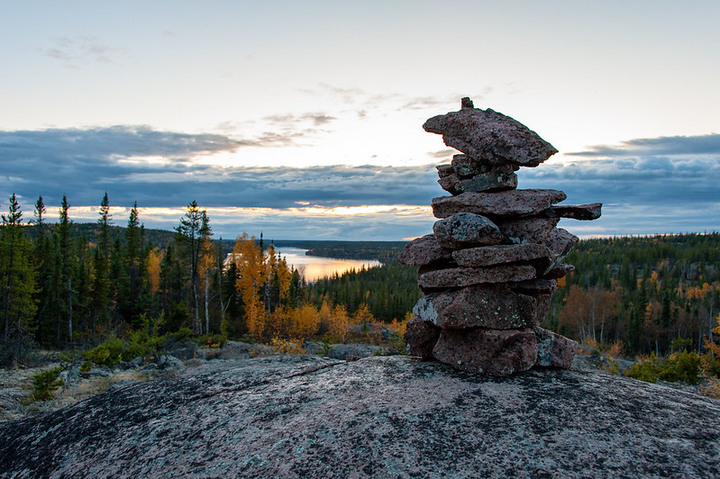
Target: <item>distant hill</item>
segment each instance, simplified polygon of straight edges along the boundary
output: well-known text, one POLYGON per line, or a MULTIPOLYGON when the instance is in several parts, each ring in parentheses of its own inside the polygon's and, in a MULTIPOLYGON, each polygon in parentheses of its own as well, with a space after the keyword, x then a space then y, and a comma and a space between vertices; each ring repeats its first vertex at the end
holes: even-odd
MULTIPOLYGON (((144 228, 145 240, 154 246, 164 248, 171 242, 175 235, 174 231, 154 229, 150 229, 144 228)), ((72 227, 75 237, 85 237, 89 243, 96 243, 97 239, 98 223, 73 223, 72 227)), ((119 237, 124 241, 126 228, 119 226, 110 226, 112 241, 119 237)), ((36 225, 27 225, 26 232, 31 239, 35 239, 40 231, 36 225)))
POLYGON ((383 262, 393 261, 398 253, 403 249, 407 242, 403 241, 334 241, 294 240, 277 240, 272 243, 277 247, 294 247, 308 250, 307 255, 331 258, 348 259, 358 259, 377 260, 383 262))
MULTIPOLYGON (((408 242, 402 241, 351 241, 329 240, 277 240, 265 239, 264 244, 265 248, 272 244, 277 248, 290 247, 308 250, 307 254, 311 256, 345 259, 358 259, 377 260, 383 262, 393 261, 395 257, 408 242)), ((175 231, 145 228, 145 240, 154 246, 165 248, 174 239, 175 231)), ((98 223, 73 223, 72 227, 77 237, 85 237, 89 243, 97 243, 98 223)), ((112 241, 119 237, 124 240, 126 228, 121 226, 111 226, 112 241)), ((222 245, 224 253, 230 253, 235 243, 235 239, 222 239, 222 245)), ((29 225, 26 230, 29 237, 33 240, 38 234, 38 228, 34 225, 29 225)), ((215 239, 220 240, 216 235, 215 239)))

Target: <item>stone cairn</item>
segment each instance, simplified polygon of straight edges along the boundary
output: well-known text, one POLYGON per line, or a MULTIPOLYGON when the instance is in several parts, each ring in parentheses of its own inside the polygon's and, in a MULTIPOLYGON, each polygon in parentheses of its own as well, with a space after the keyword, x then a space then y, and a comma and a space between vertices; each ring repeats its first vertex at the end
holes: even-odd
POLYGON ((431 118, 422 126, 426 131, 443 135, 445 144, 463 153, 454 156, 451 163, 438 166, 439 184, 452 195, 432 199, 434 216, 441 219, 434 224, 433 233, 410 242, 398 257, 402 263, 419 266, 418 283, 424 295, 415 306, 404 337, 410 354, 441 361, 458 369, 496 376, 505 376, 524 371, 534 366, 569 368, 577 349, 574 341, 539 327, 545 316, 559 279, 575 268, 561 261, 579 239, 556 225, 561 217, 588 220, 597 219, 601 213, 601 203, 582 205, 556 205, 567 197, 562 191, 546 189, 517 189, 517 171, 521 166, 535 167, 557 152, 555 148, 516 120, 489 109, 475 109, 470 98, 462 98, 460 110, 431 118))

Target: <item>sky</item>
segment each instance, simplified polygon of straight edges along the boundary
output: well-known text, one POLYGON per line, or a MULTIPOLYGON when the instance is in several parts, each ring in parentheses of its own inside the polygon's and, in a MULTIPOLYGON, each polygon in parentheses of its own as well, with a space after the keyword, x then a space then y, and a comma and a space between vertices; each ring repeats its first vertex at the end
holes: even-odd
POLYGON ((603 217, 590 223, 564 219, 559 225, 582 237, 720 231, 720 61, 720 3, 715 0, 497 1, 272 1, 72 1, 0 1, 0 208, 5 213, 10 195, 17 194, 26 220, 31 220, 34 202, 42 195, 52 222, 64 194, 71 205, 70 216, 76 222, 96 222, 100 202, 107 191, 115 224, 126 225, 130 207, 137 201, 141 221, 149 228, 173 229, 193 199, 207 211, 216 237, 232 238, 243 233, 277 239, 401 240, 430 233, 434 219, 429 205, 433 197, 447 195, 437 184, 435 165, 449 162, 455 152, 421 127, 427 118, 459 109, 461 97, 470 96, 478 108, 491 108, 521 121, 561 151, 539 167, 519 171, 519 187, 564 189, 569 204, 603 202, 603 217))

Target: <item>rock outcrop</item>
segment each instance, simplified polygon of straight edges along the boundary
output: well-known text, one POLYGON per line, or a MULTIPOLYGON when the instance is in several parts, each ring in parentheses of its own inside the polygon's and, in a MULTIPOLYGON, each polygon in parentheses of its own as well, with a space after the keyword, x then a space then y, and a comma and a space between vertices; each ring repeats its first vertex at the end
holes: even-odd
POLYGON ((43 416, 0 424, 0 477, 54 477, 132 478, 147 477, 419 478, 516 477, 720 477, 720 402, 681 391, 591 370, 533 370, 501 380, 455 370, 443 364, 406 357, 377 357, 348 362, 304 356, 279 356, 241 360, 211 361, 171 378, 128 385, 43 416))
POLYGON ((475 109, 470 98, 463 98, 460 111, 430 118, 423 126, 426 131, 441 134, 445 144, 461 151, 450 164, 438 166, 439 184, 452 195, 432 199, 433 214, 439 219, 433 227, 433 234, 412 241, 398 257, 402 263, 419 266, 418 283, 425 295, 415 306, 405 337, 410 354, 444 362, 458 369, 505 377, 534 367, 570 367, 577 343, 539 327, 545 316, 558 280, 574 269, 561 261, 579 239, 557 225, 561 217, 592 221, 601 215, 601 204, 557 205, 566 199, 565 192, 549 189, 517 189, 517 171, 521 166, 536 167, 558 151, 520 122, 492 110, 475 109))

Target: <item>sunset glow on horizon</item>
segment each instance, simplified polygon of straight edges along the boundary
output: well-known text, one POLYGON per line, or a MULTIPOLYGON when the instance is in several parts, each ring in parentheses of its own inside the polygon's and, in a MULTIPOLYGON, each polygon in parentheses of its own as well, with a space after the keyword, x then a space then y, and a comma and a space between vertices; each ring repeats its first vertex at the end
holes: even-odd
POLYGON ((5 2, 0 23, 0 50, 4 71, 0 85, 7 94, 0 98, 0 203, 16 192, 28 219, 38 195, 54 206, 67 194, 75 221, 95 221, 94 212, 106 191, 120 226, 134 201, 139 204, 141 221, 151 228, 174 228, 186 205, 194 200, 207 209, 217 235, 232 237, 242 232, 271 231, 275 237, 386 240, 423 236, 432 225, 431 199, 445 194, 436 183, 435 165, 450 160, 455 151, 421 128, 426 118, 458 109, 461 96, 472 97, 477 108, 491 108, 519 120, 561 151, 538 168, 521 173, 519 188, 556 188, 568 191, 568 202, 604 202, 604 216, 592 226, 577 225, 589 235, 642 234, 720 230, 719 215, 720 191, 713 180, 720 171, 719 63, 712 60, 720 48, 720 4, 709 0, 638 2, 516 2, 512 6, 490 1, 415 1, 346 3, 269 1, 143 2, 132 0, 113 5, 81 0, 65 3, 47 1, 5 2))

